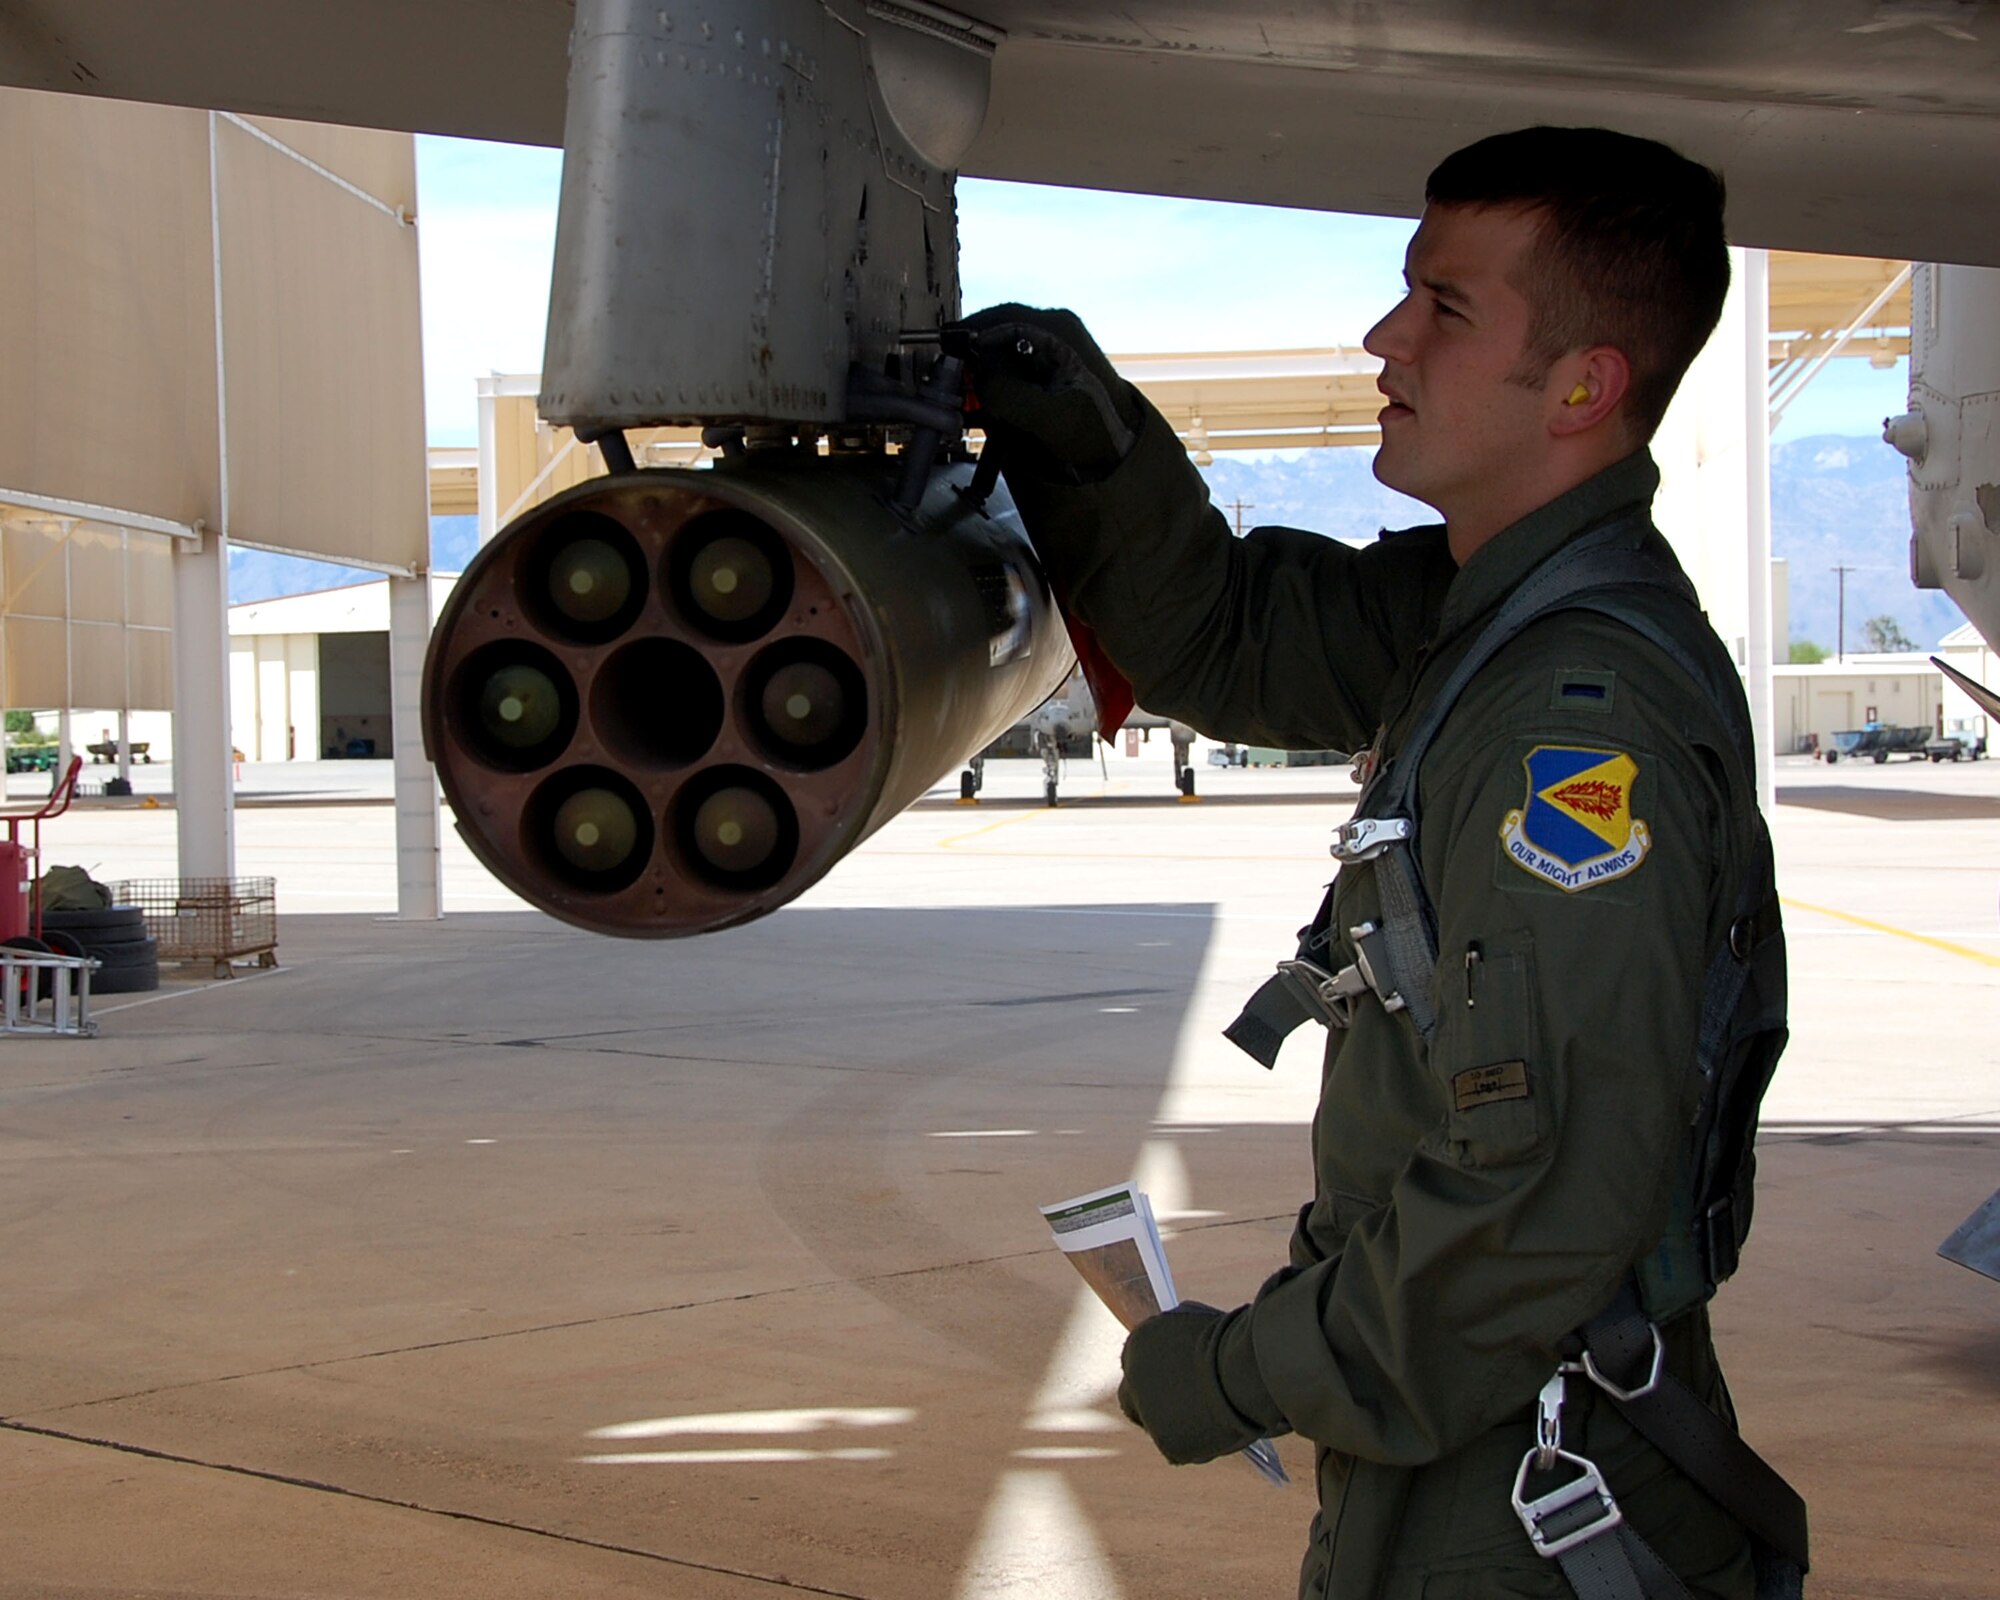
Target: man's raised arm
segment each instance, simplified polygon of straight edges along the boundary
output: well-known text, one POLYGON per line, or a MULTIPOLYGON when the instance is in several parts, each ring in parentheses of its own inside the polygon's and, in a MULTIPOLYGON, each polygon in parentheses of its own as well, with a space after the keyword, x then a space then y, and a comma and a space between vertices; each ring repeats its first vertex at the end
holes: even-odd
POLYGON ((1096 633, 1147 709, 1188 722, 1211 736, 1289 748, 1363 749, 1374 737, 1385 691, 1400 664, 1412 657, 1453 569, 1440 529, 1413 530, 1359 550, 1303 530, 1264 527, 1236 540, 1170 425, 1115 369, 1073 314, 1003 304, 968 318, 976 412, 1062 604, 1096 633))

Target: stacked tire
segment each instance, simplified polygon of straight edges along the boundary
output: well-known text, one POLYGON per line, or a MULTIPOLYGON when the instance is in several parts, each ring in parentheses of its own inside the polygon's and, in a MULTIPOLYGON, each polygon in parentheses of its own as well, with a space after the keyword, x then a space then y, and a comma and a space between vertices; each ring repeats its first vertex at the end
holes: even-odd
POLYGON ((92 995, 151 991, 160 987, 157 943, 148 933, 142 910, 134 905, 82 910, 45 911, 42 918, 43 940, 59 952, 80 953, 102 962, 92 979, 92 995), (78 947, 77 951, 66 950, 71 941, 78 947))

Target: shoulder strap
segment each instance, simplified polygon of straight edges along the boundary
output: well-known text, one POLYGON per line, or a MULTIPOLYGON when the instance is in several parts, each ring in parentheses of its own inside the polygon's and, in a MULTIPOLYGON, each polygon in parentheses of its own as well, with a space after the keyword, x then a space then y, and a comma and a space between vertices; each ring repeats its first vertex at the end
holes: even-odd
MULTIPOLYGON (((1582 536, 1553 554, 1511 593, 1429 701, 1423 715, 1385 766, 1375 796, 1364 797, 1370 815, 1410 815, 1420 762, 1466 687, 1498 652, 1531 623, 1552 612, 1585 604, 1583 597, 1593 591, 1625 586, 1665 589, 1696 605, 1694 589, 1677 566, 1625 544, 1634 530, 1649 525, 1642 515, 1627 515, 1582 536)), ((1618 607, 1619 620, 1632 621, 1637 612, 1618 607)), ((1705 675, 1696 670, 1690 674, 1706 688, 1705 675)), ((1672 655, 1685 656, 1679 645, 1667 645, 1672 655)), ((1650 638, 1665 631, 1642 627, 1650 638)))

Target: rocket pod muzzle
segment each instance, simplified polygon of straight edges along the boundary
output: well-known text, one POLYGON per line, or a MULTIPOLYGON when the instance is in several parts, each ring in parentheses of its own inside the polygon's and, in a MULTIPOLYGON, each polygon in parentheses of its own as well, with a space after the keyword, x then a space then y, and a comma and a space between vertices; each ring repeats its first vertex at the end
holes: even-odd
POLYGON ((723 461, 712 470, 647 470, 583 483, 522 515, 476 555, 441 614, 425 665, 423 722, 426 745, 465 842, 500 881, 538 907, 589 930, 635 937, 679 937, 745 922, 792 900, 867 836, 1042 702, 1066 677, 1074 658, 1048 588, 1003 490, 976 506, 963 494, 971 466, 940 468, 913 509, 893 505, 894 460, 786 455, 723 461))

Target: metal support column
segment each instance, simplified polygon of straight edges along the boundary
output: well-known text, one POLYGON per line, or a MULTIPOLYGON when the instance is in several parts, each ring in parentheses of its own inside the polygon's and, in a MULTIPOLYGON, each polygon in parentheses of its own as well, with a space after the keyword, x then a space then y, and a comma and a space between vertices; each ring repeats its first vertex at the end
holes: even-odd
POLYGON ((489 543, 498 531, 498 492, 497 402, 500 397, 500 374, 492 374, 478 379, 477 539, 480 549, 489 543))
POLYGON ((117 754, 117 775, 129 789, 132 773, 132 758, 130 746, 130 711, 121 708, 117 713, 116 732, 117 754))
POLYGON ((228 535, 230 524, 230 474, 224 340, 224 304, 216 112, 208 113, 208 139, 217 433, 217 481, 216 526, 194 525, 199 538, 174 543, 174 640, 173 782, 176 805, 179 877, 235 877, 233 753, 228 664, 228 535))
POLYGON ((1743 256, 1745 314, 1744 335, 1746 414, 1745 482, 1747 517, 1747 622, 1745 636, 1746 691, 1755 740, 1757 797, 1768 818, 1775 809, 1773 661, 1771 586, 1770 410, 1766 400, 1769 362, 1769 262, 1766 250, 1749 248, 1743 256))
POLYGON ((396 844, 398 917, 409 920, 431 920, 441 916, 440 871, 440 810, 435 772, 422 744, 421 693, 424 661, 432 623, 429 577, 422 574, 412 578, 389 577, 391 698, 396 844))
POLYGON ((227 539, 208 531, 197 541, 177 541, 174 547, 174 646, 173 779, 177 810, 180 877, 234 877, 235 855, 228 670, 227 539))

